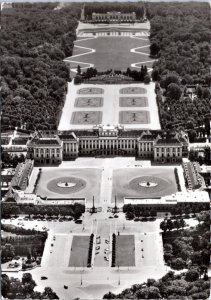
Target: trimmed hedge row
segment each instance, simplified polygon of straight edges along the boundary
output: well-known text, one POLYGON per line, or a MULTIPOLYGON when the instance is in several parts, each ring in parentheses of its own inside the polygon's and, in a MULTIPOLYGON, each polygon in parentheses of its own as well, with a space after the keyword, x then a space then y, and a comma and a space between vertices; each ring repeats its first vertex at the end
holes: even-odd
POLYGON ((116 263, 116 236, 113 232, 112 239, 112 262, 111 267, 115 267, 116 263))
POLYGON ((88 254, 87 267, 91 267, 92 255, 93 245, 94 235, 93 232, 90 236, 89 247, 88 254))
POLYGON ((179 178, 178 172, 177 168, 174 168, 175 179, 176 181, 178 191, 181 192, 181 188, 179 178))

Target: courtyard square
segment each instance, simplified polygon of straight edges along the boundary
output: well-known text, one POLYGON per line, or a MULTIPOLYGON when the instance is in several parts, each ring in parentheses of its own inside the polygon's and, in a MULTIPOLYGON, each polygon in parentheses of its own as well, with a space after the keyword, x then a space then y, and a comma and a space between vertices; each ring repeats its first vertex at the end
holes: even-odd
POLYGON ((177 189, 174 172, 174 167, 164 167, 158 166, 160 167, 138 168, 129 168, 113 169, 113 174, 112 201, 114 201, 116 195, 117 203, 123 203, 125 197, 131 197, 143 199, 151 199, 173 194, 173 193, 177 192, 177 189), (147 187, 147 182, 153 183, 150 187, 147 187))
MULTIPOLYGON (((80 198, 85 198, 88 203, 92 201, 94 195, 96 203, 99 199, 101 180, 101 174, 102 170, 95 168, 47 168, 42 168, 41 176, 38 182, 37 191, 37 195, 57 200, 61 199, 80 198)), ((37 169, 35 168, 33 172, 37 169)))

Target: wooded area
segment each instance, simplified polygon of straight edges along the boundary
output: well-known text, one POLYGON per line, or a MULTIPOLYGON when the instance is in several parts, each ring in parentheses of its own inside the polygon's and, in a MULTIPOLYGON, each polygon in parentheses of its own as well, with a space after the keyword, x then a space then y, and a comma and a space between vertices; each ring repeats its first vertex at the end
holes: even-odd
POLYGON ((151 46, 150 45, 151 56, 159 59, 154 64, 154 69, 152 73, 152 77, 155 81, 159 81, 161 85, 162 91, 158 96, 159 105, 162 127, 165 129, 187 129, 192 142, 195 141, 198 134, 209 134, 210 101, 211 97, 210 92, 208 88, 211 82, 211 77, 209 68, 210 64, 210 31, 211 27, 210 18, 210 8, 208 3, 147 3, 147 14, 151 24, 150 38, 151 46), (198 85, 195 97, 191 99, 184 94, 184 88, 186 84, 198 85))
POLYGON ((2 129, 5 125, 20 126, 25 124, 27 129, 56 129, 57 121, 64 103, 66 93, 67 83, 70 79, 69 74, 69 69, 63 61, 64 58, 72 55, 73 43, 76 38, 75 32, 80 14, 80 5, 73 4, 60 10, 54 10, 56 3, 43 4, 39 3, 23 6, 20 2, 20 5, 15 5, 15 8, 4 10, 1 16, 1 22, 2 26, 0 36, 1 41, 0 50, 0 64, 2 80, 2 129))

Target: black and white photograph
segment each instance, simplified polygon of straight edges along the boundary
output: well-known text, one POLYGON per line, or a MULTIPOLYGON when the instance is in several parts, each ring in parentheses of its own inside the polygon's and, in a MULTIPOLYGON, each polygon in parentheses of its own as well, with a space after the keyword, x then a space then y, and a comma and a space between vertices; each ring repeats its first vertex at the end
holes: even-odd
POLYGON ((211 96, 211 58, 210 54, 211 10, 209 1, 180 1, 74 0, 70 1, 10 0, 1 3, 0 32, 0 76, 1 186, 1 299, 49 299, 72 300, 129 299, 194 300, 210 299, 210 203, 211 181, 211 138, 210 134, 211 96))

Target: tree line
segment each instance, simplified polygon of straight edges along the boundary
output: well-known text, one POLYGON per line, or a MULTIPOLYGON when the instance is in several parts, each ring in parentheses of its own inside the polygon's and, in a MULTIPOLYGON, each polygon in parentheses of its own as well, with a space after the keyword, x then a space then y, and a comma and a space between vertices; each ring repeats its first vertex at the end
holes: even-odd
POLYGON ((29 219, 33 214, 33 217, 38 217, 38 216, 43 218, 46 216, 50 217, 53 216, 64 216, 62 217, 70 216, 76 219, 80 218, 82 214, 83 214, 85 210, 85 206, 78 203, 76 203, 72 205, 25 205, 19 205, 15 203, 4 202, 3 204, 2 202, 2 218, 8 218, 15 214, 16 216, 20 214, 28 215, 29 219))

